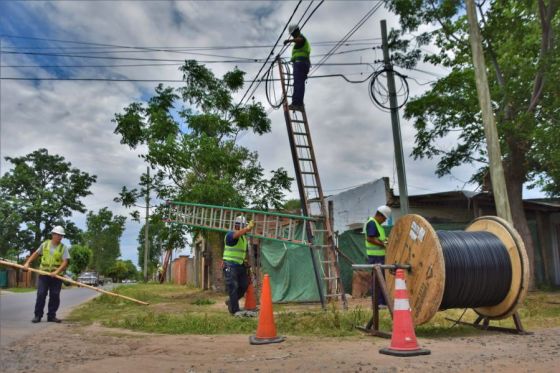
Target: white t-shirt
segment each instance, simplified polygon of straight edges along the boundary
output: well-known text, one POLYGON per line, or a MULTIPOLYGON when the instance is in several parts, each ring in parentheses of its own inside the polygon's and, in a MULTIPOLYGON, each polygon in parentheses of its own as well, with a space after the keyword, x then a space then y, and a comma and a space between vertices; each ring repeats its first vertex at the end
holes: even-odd
MULTIPOLYGON (((69 251, 66 245, 64 245, 64 247, 62 259, 65 260, 69 259, 69 251)), ((57 246, 53 246, 51 241, 50 249, 50 253, 53 254, 57 246)), ((38 254, 42 255, 43 245, 45 244, 41 244, 39 248, 37 250, 38 254)))

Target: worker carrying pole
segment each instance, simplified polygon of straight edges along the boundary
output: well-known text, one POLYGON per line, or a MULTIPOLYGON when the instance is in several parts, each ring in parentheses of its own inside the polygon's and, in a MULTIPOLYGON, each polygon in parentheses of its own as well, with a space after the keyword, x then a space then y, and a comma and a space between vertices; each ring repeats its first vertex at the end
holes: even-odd
POLYGON ((292 38, 284 41, 284 45, 291 43, 294 43, 292 51, 291 61, 293 65, 293 70, 294 86, 292 98, 292 102, 289 106, 289 110, 304 111, 304 105, 305 83, 311 66, 310 59, 311 48, 309 42, 301 32, 298 25, 289 25, 289 32, 292 38))
POLYGON ((3 265, 11 267, 29 271, 37 273, 41 275, 48 276, 61 280, 61 283, 64 282, 81 287, 84 287, 95 291, 101 293, 111 296, 119 297, 142 305, 149 305, 149 303, 145 302, 126 296, 112 292, 92 286, 78 282, 68 278, 38 269, 28 267, 15 263, 0 258, 0 265, 3 265))
POLYGON ((36 323, 40 322, 43 315, 47 294, 48 292, 49 297, 47 319, 48 322, 54 322, 59 323, 62 321, 55 316, 60 303, 60 293, 62 285, 62 281, 56 277, 63 272, 68 265, 69 253, 68 249, 61 241, 65 235, 64 227, 56 226, 51 230, 51 239, 43 242, 37 250, 32 253, 23 266, 26 272, 30 264, 41 255, 40 270, 51 273, 40 275, 38 280, 37 291, 33 322, 36 323))

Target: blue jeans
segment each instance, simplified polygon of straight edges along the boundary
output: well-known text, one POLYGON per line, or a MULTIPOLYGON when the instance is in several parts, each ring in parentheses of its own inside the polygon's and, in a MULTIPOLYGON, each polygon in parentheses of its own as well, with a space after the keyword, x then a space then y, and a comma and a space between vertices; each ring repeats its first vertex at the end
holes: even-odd
POLYGON ((56 313, 60 304, 60 293, 62 284, 62 280, 45 275, 39 275, 38 280, 38 285, 34 315, 40 318, 43 316, 45 303, 47 294, 49 294, 48 310, 47 317, 52 318, 56 317, 56 313))
POLYGON ((310 67, 310 62, 303 60, 293 62, 293 68, 294 86, 292 100, 292 105, 299 106, 303 106, 304 102, 305 87, 305 83, 310 67))
POLYGON ((231 314, 234 314, 240 310, 239 303, 239 299, 244 296, 249 284, 249 280, 247 274, 247 269, 242 265, 231 265, 225 262, 224 263, 224 275, 227 292, 229 296, 229 300, 228 309, 231 314))
MULTIPOLYGON (((385 256, 368 256, 368 264, 384 264, 385 262, 385 256)), ((386 301, 380 288, 379 287, 378 296, 378 305, 387 305, 386 301)), ((384 272, 382 269, 382 271, 384 277, 384 272)), ((373 288, 372 290, 372 297, 373 295, 373 288)))

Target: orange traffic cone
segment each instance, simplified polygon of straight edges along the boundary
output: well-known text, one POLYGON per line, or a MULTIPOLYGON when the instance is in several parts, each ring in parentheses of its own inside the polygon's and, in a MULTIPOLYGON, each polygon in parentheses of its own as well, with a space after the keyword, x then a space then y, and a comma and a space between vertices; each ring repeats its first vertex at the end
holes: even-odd
POLYGON ((261 307, 256 335, 249 337, 250 344, 255 344, 257 345, 284 342, 285 337, 279 336, 276 335, 276 328, 274 320, 269 274, 265 274, 264 276, 260 303, 261 307))
POLYGON ((406 287, 404 269, 397 269, 395 283, 393 322, 393 327, 391 343, 389 348, 380 349, 379 352, 383 354, 398 356, 406 356, 429 355, 430 351, 419 347, 416 339, 408 297, 408 293, 406 287))
POLYGON ((254 288, 251 280, 250 282, 245 295, 245 299, 244 310, 249 311, 256 311, 257 309, 257 305, 254 288))

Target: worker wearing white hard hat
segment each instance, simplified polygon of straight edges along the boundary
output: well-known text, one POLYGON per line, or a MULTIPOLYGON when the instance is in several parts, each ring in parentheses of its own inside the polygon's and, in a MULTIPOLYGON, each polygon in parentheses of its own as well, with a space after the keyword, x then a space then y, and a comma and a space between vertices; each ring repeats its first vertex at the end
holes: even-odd
MULTIPOLYGON (((384 264, 385 262, 387 239, 384 229, 382 225, 385 221, 389 219, 391 215, 391 210, 387 205, 382 205, 377 208, 374 216, 369 218, 364 225, 365 243, 365 248, 368 260, 368 264, 384 264)), ((386 306, 386 301, 380 291, 378 295, 379 305, 382 306, 386 306)))
POLYGON ((247 222, 245 216, 241 215, 234 218, 234 229, 226 234, 224 241, 223 268, 225 283, 229 298, 226 302, 229 312, 233 315, 240 312, 239 299, 243 297, 249 285, 249 280, 245 264, 247 253, 248 243, 245 234, 254 228, 254 221, 247 222))
POLYGON ((299 26, 293 24, 289 26, 288 30, 292 38, 284 39, 284 45, 291 43, 295 43, 292 52, 291 61, 293 65, 293 71, 294 85, 292 97, 292 102, 289 106, 290 110, 304 111, 304 105, 305 83, 311 66, 310 59, 311 48, 309 42, 303 34, 301 34, 299 26))
POLYGON ((39 275, 37 287, 37 292, 34 315, 32 322, 36 323, 40 322, 43 316, 47 293, 49 296, 47 321, 59 323, 62 321, 56 317, 56 313, 59 307, 60 301, 60 293, 63 281, 53 276, 62 274, 64 270, 68 265, 69 253, 68 249, 61 241, 65 234, 65 229, 61 226, 55 226, 51 231, 51 239, 43 242, 39 247, 26 261, 23 267, 25 271, 29 266, 37 257, 41 256, 40 266, 40 270, 51 273, 48 275, 39 275))

